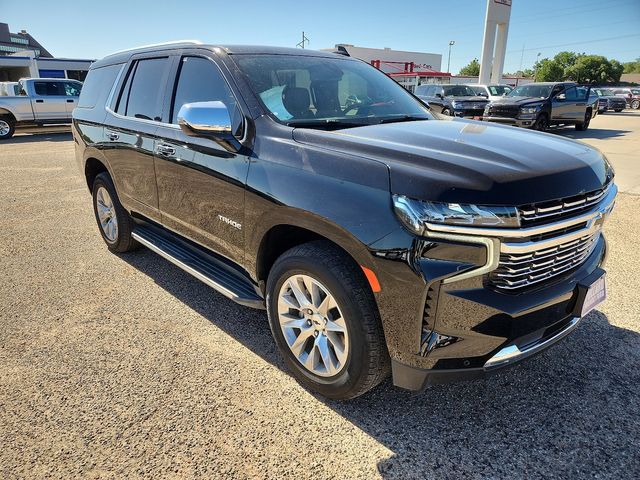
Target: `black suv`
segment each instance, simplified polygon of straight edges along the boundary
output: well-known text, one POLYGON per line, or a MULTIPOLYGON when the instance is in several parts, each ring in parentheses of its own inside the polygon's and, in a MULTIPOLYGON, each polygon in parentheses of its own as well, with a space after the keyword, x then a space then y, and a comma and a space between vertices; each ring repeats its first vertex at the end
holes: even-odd
POLYGON ((487 98, 479 95, 471 88, 465 85, 430 85, 426 84, 417 86, 415 90, 415 95, 427 105, 429 106, 432 111, 449 116, 479 118, 483 115, 485 107, 489 102, 487 98))
POLYGON ((92 64, 72 121, 77 161, 91 193, 99 231, 111 252, 127 252, 143 244, 239 304, 267 310, 271 331, 288 367, 304 385, 332 398, 352 398, 377 385, 391 369, 395 385, 416 390, 434 382, 481 376, 527 357, 564 337, 604 296, 605 241, 601 233, 602 222, 613 206, 617 190, 610 165, 599 151, 583 144, 528 131, 453 118, 436 120, 418 100, 382 72, 359 60, 330 53, 291 49, 178 43, 116 53, 92 64))
POLYGON ((592 118, 596 115, 598 110, 596 97, 590 98, 590 88, 569 82, 558 83, 534 83, 518 86, 502 99, 491 102, 486 108, 483 115, 483 120, 539 130, 544 131, 553 125, 574 125, 576 130, 582 131, 587 129, 592 118))

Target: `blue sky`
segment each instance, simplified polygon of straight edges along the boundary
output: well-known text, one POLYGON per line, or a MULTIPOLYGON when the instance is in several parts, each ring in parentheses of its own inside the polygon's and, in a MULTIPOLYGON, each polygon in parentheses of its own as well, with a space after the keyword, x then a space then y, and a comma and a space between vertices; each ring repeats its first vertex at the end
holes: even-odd
MULTIPOLYGON (((0 0, 0 21, 9 24, 12 31, 27 30, 57 57, 99 58, 111 52, 139 45, 179 39, 196 39, 213 43, 235 43, 295 46, 303 29, 310 40, 309 49, 332 48, 337 42, 361 46, 442 53, 444 70, 449 40, 456 40, 451 59, 451 71, 455 73, 473 58, 480 57, 486 0, 359 0, 296 0, 181 1, 120 0, 65 2, 34 0, 27 2, 0 0)), ((539 51, 543 58, 564 50, 599 54, 622 61, 630 61, 640 56, 640 0, 513 0, 505 71, 516 71, 520 66, 531 67, 539 51)))

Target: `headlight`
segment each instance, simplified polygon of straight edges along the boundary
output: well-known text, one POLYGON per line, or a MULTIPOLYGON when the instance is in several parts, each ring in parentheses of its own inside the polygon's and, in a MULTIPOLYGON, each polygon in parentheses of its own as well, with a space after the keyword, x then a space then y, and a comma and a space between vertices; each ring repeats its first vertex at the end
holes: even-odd
POLYGON ((453 100, 452 105, 454 109, 460 109, 465 107, 464 103, 455 101, 454 102, 453 100))
POLYGON ((541 106, 542 105, 536 105, 534 106, 528 106, 520 108, 520 113, 525 114, 533 114, 537 113, 541 106))
POLYGON ((464 226, 482 226, 504 228, 516 228, 521 225, 516 207, 496 206, 482 206, 469 204, 443 203, 416 200, 400 195, 394 195, 393 200, 395 212, 404 225, 416 234, 422 235, 426 228, 426 223, 433 223, 464 226))

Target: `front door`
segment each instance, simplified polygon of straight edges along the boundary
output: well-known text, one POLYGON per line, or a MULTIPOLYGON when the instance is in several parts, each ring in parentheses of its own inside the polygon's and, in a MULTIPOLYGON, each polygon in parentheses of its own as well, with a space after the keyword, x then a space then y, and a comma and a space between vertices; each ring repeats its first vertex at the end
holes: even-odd
POLYGON ((239 105, 217 64, 211 58, 197 55, 186 55, 180 57, 170 109, 170 124, 160 126, 157 133, 155 166, 159 203, 163 225, 199 243, 236 262, 242 262, 244 258, 244 191, 249 162, 248 156, 229 152, 211 139, 188 136, 178 127, 177 118, 180 107, 187 103, 210 101, 222 101, 229 110, 236 133, 244 127, 239 105))

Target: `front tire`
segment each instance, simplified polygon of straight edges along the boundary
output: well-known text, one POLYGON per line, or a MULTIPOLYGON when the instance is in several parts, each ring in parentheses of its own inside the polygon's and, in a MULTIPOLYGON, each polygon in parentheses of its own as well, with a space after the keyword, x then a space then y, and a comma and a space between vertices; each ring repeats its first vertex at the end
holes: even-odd
POLYGON ((636 110, 639 108, 640 108, 640 100, 633 100, 630 105, 630 108, 636 110))
POLYGON ((269 274, 266 287, 267 310, 272 334, 287 366, 302 385, 329 398, 344 400, 360 396, 381 382, 389 374, 389 360, 379 315, 371 289, 357 265, 347 254, 329 242, 315 241, 292 248, 277 259, 269 274))
POLYGON ((589 109, 585 114, 584 121, 581 123, 575 124, 575 130, 580 131, 586 131, 588 128, 590 123, 591 117, 591 112, 589 109))
POLYGON ((14 135, 15 131, 15 122, 8 118, 4 117, 0 119, 0 140, 5 140, 10 139, 14 135))
POLYGON ((140 246, 133 238, 131 234, 134 226, 134 223, 129 214, 120 203, 114 186, 110 176, 103 172, 96 176, 92 189, 94 212, 98 227, 103 239, 107 245, 109 250, 115 253, 121 253, 133 250, 140 246))
POLYGON ((543 132, 547 131, 549 127, 549 122, 547 114, 543 113, 539 115, 539 116, 534 124, 533 128, 536 130, 543 132))
POLYGON ((614 109, 614 111, 618 113, 622 111, 622 109, 614 109))
POLYGON ((446 108, 444 108, 441 113, 446 116, 452 116, 450 109, 446 108))

